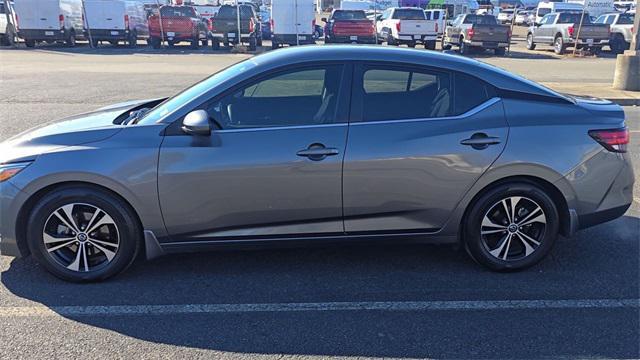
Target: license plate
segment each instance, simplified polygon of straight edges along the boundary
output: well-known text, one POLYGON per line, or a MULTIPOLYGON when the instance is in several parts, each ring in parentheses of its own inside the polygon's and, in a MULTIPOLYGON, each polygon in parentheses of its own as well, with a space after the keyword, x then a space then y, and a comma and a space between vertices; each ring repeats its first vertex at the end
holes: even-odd
POLYGON ((301 40, 306 40, 306 36, 298 36, 298 39, 301 40))
POLYGON ((357 39, 358 41, 358 36, 350 36, 350 40, 356 41, 357 39))
POLYGON ((592 45, 594 44, 594 40, 592 39, 587 39, 587 43, 588 45, 592 45))
POLYGON ((167 32, 167 36, 169 37, 173 37, 175 36, 175 32, 167 32))
POLYGON ((417 40, 421 39, 421 35, 414 35, 414 39, 417 40))
POLYGON ((119 32, 117 31, 111 31, 111 33, 110 31, 111 35, 119 35, 119 32))
POLYGON ((228 36, 230 38, 235 38, 236 36, 236 34, 234 33, 228 33, 227 37, 228 36))
POLYGON ((45 35, 48 36, 53 36, 54 34, 54 32, 52 31, 45 31, 45 35))

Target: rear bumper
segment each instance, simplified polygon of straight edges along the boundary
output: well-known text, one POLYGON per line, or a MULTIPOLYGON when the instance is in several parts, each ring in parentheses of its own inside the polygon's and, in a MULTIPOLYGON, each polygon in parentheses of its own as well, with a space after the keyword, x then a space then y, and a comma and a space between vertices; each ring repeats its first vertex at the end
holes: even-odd
POLYGON ((582 229, 594 226, 603 223, 614 220, 624 215, 631 205, 631 203, 606 210, 599 211, 592 213, 578 216, 578 228, 582 229))
POLYGON ((334 35, 328 37, 332 43, 352 43, 375 44, 376 40, 375 36, 373 35, 334 35))
MULTIPOLYGON (((604 39, 598 40, 594 39, 593 42, 589 42, 588 39, 579 39, 578 41, 578 45, 581 46, 604 46, 609 44, 609 39, 604 39)), ((569 39, 568 42, 569 45, 575 44, 575 39, 569 39)))
MULTIPOLYGON (((129 30, 103 29, 90 29, 91 38, 95 40, 123 40, 128 39, 130 35, 129 30)), ((89 31, 85 29, 84 33, 86 38, 89 38, 89 31)))
MULTIPOLYGON (((186 33, 187 32, 178 32, 164 31, 164 37, 161 39, 164 41, 189 41, 194 39, 194 34, 190 32, 186 33), (170 33, 173 33, 173 35, 169 36, 170 33)), ((158 38, 161 38, 161 34, 159 33, 152 33, 151 32, 150 37, 158 38)))
POLYGON ((68 37, 68 33, 64 30, 59 29, 55 30, 44 30, 26 29, 22 29, 18 31, 18 36, 23 39, 28 40, 42 41, 51 40, 64 40, 68 37))
MULTIPOLYGON (((237 33, 235 32, 223 33, 225 32, 215 32, 210 34, 211 39, 217 39, 223 42, 225 42, 234 43, 238 41, 237 33)), ((251 33, 241 33, 240 36, 241 41, 248 41, 251 37, 256 37, 255 34, 251 33)))
POLYGON ((484 41, 473 41, 465 40, 465 43, 471 46, 475 46, 480 47, 492 49, 493 48, 499 48, 506 47, 510 44, 508 42, 504 42, 484 41))
POLYGON ((272 34, 272 40, 275 40, 279 44, 296 45, 297 43, 302 44, 315 44, 315 39, 312 34, 303 34, 305 35, 300 34, 296 40, 296 34, 272 34))
POLYGON ((397 42, 405 43, 406 42, 416 42, 423 43, 429 41, 437 41, 437 34, 421 35, 415 35, 399 34, 397 38, 396 39, 397 42))

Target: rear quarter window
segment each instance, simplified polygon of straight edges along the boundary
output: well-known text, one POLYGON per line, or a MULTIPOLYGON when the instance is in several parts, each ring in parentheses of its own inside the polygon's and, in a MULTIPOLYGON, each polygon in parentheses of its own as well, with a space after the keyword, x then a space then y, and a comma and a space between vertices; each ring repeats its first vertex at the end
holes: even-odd
POLYGON ((454 115, 461 115, 478 106, 495 96, 495 91, 492 86, 477 78, 463 73, 456 73, 454 77, 454 115))

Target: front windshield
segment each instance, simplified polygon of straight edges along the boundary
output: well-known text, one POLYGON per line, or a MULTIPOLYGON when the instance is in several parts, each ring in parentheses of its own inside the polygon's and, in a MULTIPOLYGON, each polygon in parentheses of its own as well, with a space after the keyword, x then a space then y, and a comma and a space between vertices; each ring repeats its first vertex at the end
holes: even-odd
POLYGON ((250 58, 216 73, 170 98, 157 106, 144 115, 145 116, 135 123, 143 125, 148 125, 157 123, 165 117, 178 109, 188 102, 200 96, 215 86, 228 80, 251 68, 255 67, 255 63, 250 58))

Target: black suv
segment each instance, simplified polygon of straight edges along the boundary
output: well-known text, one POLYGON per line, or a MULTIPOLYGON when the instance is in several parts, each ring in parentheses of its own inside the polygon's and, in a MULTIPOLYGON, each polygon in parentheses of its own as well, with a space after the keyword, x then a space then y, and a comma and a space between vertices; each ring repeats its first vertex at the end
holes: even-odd
POLYGON ((212 46, 213 50, 218 50, 222 42, 227 48, 238 43, 247 43, 250 51, 255 51, 257 46, 262 46, 262 40, 260 22, 252 6, 240 4, 240 33, 238 36, 238 14, 237 12, 238 6, 234 5, 225 5, 221 6, 217 14, 211 20, 211 30, 212 46))

